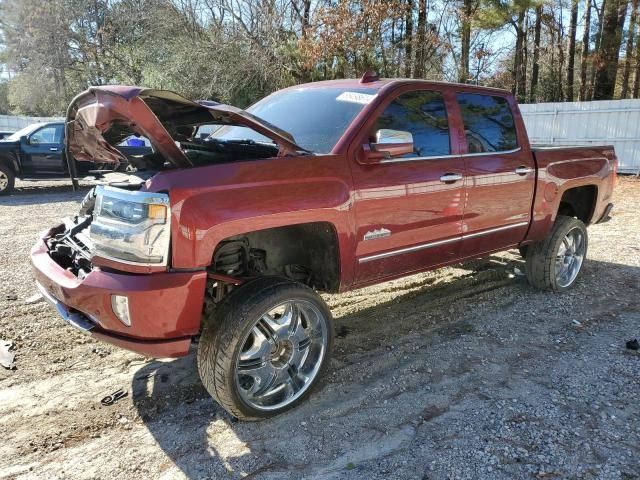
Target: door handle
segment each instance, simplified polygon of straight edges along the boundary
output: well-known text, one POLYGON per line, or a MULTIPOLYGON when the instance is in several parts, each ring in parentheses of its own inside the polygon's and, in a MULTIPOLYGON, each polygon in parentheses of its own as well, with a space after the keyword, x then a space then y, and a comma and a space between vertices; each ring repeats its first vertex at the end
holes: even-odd
POLYGON ((447 173, 440 177, 440 181, 443 183, 453 183, 462 179, 464 177, 460 174, 454 173, 447 173))
POLYGON ((533 168, 524 166, 520 166, 515 169, 515 173, 519 175, 525 175, 533 171, 533 168))
POLYGON ((56 147, 50 147, 49 150, 53 152, 57 152, 58 150, 58 148, 56 147))

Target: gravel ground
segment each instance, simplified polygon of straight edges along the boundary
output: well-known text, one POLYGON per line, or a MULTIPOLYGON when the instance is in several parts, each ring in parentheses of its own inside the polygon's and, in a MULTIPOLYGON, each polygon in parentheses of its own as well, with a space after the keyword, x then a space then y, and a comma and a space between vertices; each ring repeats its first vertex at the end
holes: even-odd
POLYGON ((640 180, 622 177, 617 189, 613 221, 590 228, 590 251, 579 283, 567 294, 535 292, 513 268, 525 268, 515 252, 507 252, 482 261, 418 275, 345 294, 326 297, 335 315, 338 335, 328 374, 308 401, 285 415, 258 423, 237 423, 209 398, 197 378, 194 355, 174 361, 156 361, 97 342, 67 327, 45 303, 25 304, 34 291, 27 255, 37 233, 67 214, 75 212, 83 193, 73 193, 66 183, 20 183, 14 196, 0 198, 0 339, 14 341, 17 370, 0 369, 0 478, 225 478, 460 479, 567 478, 640 479, 640 354, 625 348, 625 341, 640 336, 640 180), (113 406, 102 407, 99 399, 122 387, 130 394, 113 406))

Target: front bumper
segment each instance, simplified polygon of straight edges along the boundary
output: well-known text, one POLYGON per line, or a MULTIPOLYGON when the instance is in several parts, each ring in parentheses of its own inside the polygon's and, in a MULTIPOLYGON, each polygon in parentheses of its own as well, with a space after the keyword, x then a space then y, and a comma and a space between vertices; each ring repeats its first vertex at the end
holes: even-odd
POLYGON ((82 280, 60 266, 50 257, 45 241, 55 229, 43 234, 31 251, 31 259, 38 288, 66 322, 96 338, 118 346, 156 358, 185 356, 188 351, 192 336, 199 333, 206 281, 206 272, 169 272, 141 275, 108 272, 95 269, 82 280), (128 296, 131 326, 124 325, 114 314, 111 305, 111 294, 128 296))

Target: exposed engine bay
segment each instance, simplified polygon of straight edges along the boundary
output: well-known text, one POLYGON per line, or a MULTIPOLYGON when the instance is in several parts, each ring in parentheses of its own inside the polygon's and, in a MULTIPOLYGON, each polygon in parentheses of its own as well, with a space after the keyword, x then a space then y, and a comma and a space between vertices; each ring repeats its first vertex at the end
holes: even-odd
POLYGON ((77 161, 85 161, 112 166, 114 171, 124 171, 148 178, 149 173, 172 168, 187 168, 248 159, 252 160, 280 156, 306 154, 310 153, 295 143, 291 135, 266 121, 235 107, 208 101, 193 102, 172 92, 132 87, 92 87, 75 98, 68 109, 66 123, 67 155, 77 161), (154 153, 127 158, 117 146, 131 136, 148 138, 154 153), (217 127, 240 127, 240 136, 226 137, 217 133, 217 127), (200 135, 199 130, 204 126, 215 126, 214 135, 200 135))

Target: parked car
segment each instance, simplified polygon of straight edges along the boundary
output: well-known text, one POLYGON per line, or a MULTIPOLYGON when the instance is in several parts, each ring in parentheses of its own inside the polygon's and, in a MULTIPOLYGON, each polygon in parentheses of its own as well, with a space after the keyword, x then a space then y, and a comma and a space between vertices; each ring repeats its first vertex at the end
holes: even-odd
MULTIPOLYGON (((34 180, 45 179, 51 179, 69 176, 69 170, 64 151, 64 122, 49 122, 32 124, 0 140, 0 195, 7 194, 13 190, 15 178, 34 180)), ((151 146, 132 146, 124 144, 116 147, 126 156, 125 160, 132 156, 152 153, 151 146)), ((87 174, 91 170, 96 168, 95 163, 85 162, 77 162, 79 174, 87 174)))
POLYGON ((31 252, 38 287, 67 322, 99 339, 154 357, 185 356, 196 337, 199 375, 208 391, 230 414, 245 420, 277 415, 303 401, 328 365, 334 334, 331 312, 317 292, 342 292, 518 247, 526 259, 527 279, 536 288, 561 292, 575 285, 588 251, 587 225, 608 220, 618 161, 611 146, 531 148, 514 95, 498 89, 414 80, 381 80, 370 74, 359 80, 340 80, 296 86, 271 94, 245 111, 226 105, 192 102, 173 93, 132 87, 93 87, 75 99, 70 111, 68 148, 76 158, 104 163, 120 158, 108 140, 135 132, 148 136, 158 157, 138 166, 139 186, 127 190, 100 185, 87 195, 78 215, 43 233, 31 252), (195 127, 213 122, 221 126, 200 143, 193 140, 195 127))

